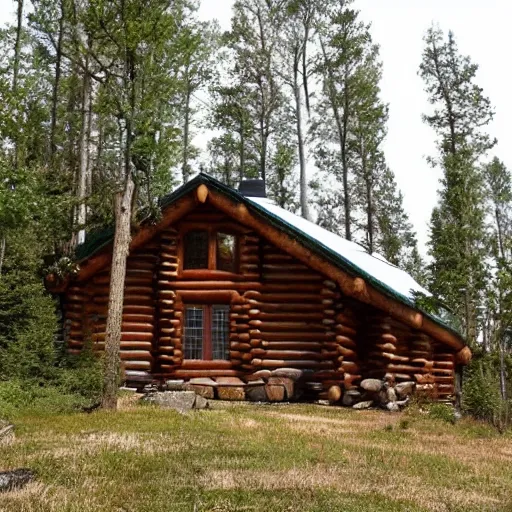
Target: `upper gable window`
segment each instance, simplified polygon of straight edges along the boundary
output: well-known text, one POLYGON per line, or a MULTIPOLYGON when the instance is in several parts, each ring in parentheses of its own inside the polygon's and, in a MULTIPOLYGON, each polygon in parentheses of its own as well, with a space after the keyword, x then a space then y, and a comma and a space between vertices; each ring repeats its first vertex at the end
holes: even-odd
POLYGON ((217 270, 232 272, 236 272, 236 244, 237 239, 235 235, 221 232, 216 232, 216 266, 217 270))
POLYGON ((194 230, 186 232, 184 239, 184 254, 183 269, 208 269, 209 237, 208 231, 204 230, 194 230))
POLYGON ((234 273, 237 273, 237 250, 238 244, 236 235, 231 233, 211 229, 209 230, 191 230, 186 232, 183 238, 183 270, 202 269, 217 270, 234 273))

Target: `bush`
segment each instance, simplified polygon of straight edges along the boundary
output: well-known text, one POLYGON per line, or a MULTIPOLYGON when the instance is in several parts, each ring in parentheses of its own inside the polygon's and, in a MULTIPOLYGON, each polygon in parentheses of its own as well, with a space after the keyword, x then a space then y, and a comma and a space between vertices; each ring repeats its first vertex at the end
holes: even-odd
POLYGON ((500 392, 499 369, 493 357, 487 355, 476 358, 469 365, 466 370, 464 381, 462 406, 464 411, 476 418, 490 422, 495 426, 501 429, 506 427, 508 422, 508 412, 509 404, 502 400, 500 392))
POLYGON ((13 419, 21 413, 30 413, 39 415, 70 412, 79 410, 90 403, 87 399, 79 395, 65 394, 61 388, 54 386, 41 386, 37 381, 26 381, 12 380, 10 381, 0 382, 0 417, 6 419, 13 419))

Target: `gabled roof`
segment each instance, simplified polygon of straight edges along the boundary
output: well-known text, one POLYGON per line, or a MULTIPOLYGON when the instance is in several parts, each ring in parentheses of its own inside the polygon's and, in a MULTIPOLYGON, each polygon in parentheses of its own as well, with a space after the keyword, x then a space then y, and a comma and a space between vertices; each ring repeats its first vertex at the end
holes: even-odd
MULTIPOLYGON (((202 185, 228 198, 236 204, 243 204, 250 211, 304 246, 353 277, 358 277, 383 294, 422 314, 443 329, 453 333, 464 345, 463 336, 440 318, 420 309, 415 303, 414 294, 418 292, 428 296, 432 295, 404 271, 393 265, 380 256, 368 254, 360 244, 348 241, 313 223, 274 204, 268 199, 246 197, 206 174, 201 173, 191 180, 160 200, 160 208, 164 210, 202 185)), ((77 248, 77 259, 82 263, 113 241, 113 228, 87 237, 85 243, 77 248)))

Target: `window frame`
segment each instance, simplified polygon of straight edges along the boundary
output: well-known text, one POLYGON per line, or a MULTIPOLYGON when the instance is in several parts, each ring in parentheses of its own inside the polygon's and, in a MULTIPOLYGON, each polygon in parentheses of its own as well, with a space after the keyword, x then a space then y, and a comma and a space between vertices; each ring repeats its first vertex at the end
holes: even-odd
POLYGON ((193 278, 197 275, 205 272, 214 273, 218 273, 224 276, 237 276, 240 272, 240 254, 239 256, 241 231, 234 226, 229 224, 221 224, 213 226, 209 226, 202 223, 187 223, 182 229, 180 234, 178 252, 179 261, 178 268, 178 275, 182 277, 189 277, 193 278), (186 235, 191 231, 204 231, 208 233, 208 268, 184 268, 186 250, 185 243, 186 235), (217 270, 217 233, 235 236, 234 260, 233 271, 217 270))
POLYGON ((230 361, 230 357, 229 352, 230 348, 229 329, 229 315, 231 308, 229 303, 210 303, 204 304, 188 303, 184 305, 184 319, 183 342, 183 356, 185 361, 230 361), (188 308, 201 308, 203 311, 203 328, 202 326, 203 336, 201 349, 202 359, 192 359, 186 357, 187 346, 186 333, 186 317, 188 308), (228 312, 226 335, 226 358, 220 359, 213 359, 213 311, 216 306, 221 306, 226 308, 228 312))

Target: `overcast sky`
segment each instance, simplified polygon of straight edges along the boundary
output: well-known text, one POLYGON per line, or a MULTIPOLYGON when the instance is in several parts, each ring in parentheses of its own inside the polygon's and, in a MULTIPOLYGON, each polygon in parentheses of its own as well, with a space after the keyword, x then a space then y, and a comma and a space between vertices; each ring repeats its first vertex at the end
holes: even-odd
MULTIPOLYGON (((508 53, 512 47, 512 31, 510 27, 512 4, 506 0, 356 0, 355 5, 361 10, 362 18, 373 26, 371 30, 374 41, 380 45, 384 69, 382 87, 382 97, 390 106, 390 116, 385 151, 388 163, 395 173, 400 187, 404 195, 405 207, 417 232, 423 253, 428 236, 428 224, 432 207, 436 204, 439 172, 428 167, 425 157, 434 153, 435 149, 433 131, 422 123, 421 115, 429 108, 421 79, 417 75, 423 46, 422 37, 432 22, 438 23, 443 30, 453 30, 461 52, 470 55, 474 62, 479 63, 478 82, 490 98, 496 110, 495 118, 489 129, 491 135, 498 138, 498 144, 493 153, 503 160, 508 167, 512 166, 512 145, 509 140, 510 124, 512 117, 512 98, 510 76, 510 57, 508 53)), ((201 15, 203 19, 217 19, 224 30, 228 28, 231 15, 232 0, 202 0, 201 15)), ((0 24, 12 18, 15 3, 11 0, 0 0, 0 24)))
MULTIPOLYGON (((428 225, 431 211, 437 200, 440 172, 431 168, 424 158, 435 153, 435 141, 433 131, 422 122, 421 115, 429 108, 422 81, 417 73, 421 59, 424 34, 434 21, 445 31, 450 30, 454 32, 461 52, 469 55, 480 67, 477 77, 479 84, 491 99, 496 111, 495 119, 489 127, 490 133, 499 139, 494 153, 512 167, 512 145, 509 140, 510 124, 512 117, 512 95, 510 91, 508 50, 512 48, 512 32, 510 28, 512 4, 507 0, 392 0, 356 0, 355 5, 361 12, 362 18, 371 24, 371 31, 374 41, 380 45, 383 64, 382 99, 390 105, 390 115, 385 150, 388 163, 396 175, 398 184, 404 195, 405 207, 417 232, 422 252, 426 251, 425 244, 428 238, 428 225)), ((203 1, 201 12, 204 19, 217 18, 224 29, 229 27, 231 0, 218 1, 203 1)))

